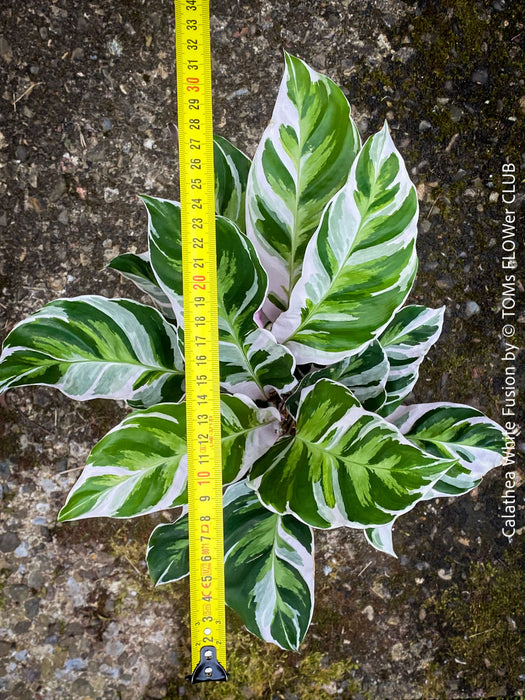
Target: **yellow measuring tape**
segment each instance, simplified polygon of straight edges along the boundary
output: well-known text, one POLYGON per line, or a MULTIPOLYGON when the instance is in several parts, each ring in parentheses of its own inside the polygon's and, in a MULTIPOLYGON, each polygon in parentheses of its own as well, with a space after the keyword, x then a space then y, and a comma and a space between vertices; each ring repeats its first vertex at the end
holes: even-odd
POLYGON ((175 0, 175 15, 181 211, 187 425, 191 636, 192 656, 192 682, 227 680, 223 542, 222 469, 221 450, 217 280, 215 232, 215 218, 209 0, 175 0))

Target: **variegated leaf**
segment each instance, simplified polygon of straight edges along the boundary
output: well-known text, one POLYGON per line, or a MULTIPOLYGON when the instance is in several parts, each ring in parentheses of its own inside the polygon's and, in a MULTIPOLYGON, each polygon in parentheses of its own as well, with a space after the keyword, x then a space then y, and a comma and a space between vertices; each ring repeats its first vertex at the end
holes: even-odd
POLYGON ((434 486, 426 498, 461 495, 475 487, 489 470, 501 464, 505 453, 505 432, 499 425, 474 408, 454 403, 429 403, 399 407, 388 419, 411 441, 432 455, 457 460, 457 465, 451 468, 434 486))
POLYGON ((291 390, 296 382, 293 376, 295 364, 292 354, 285 348, 277 343, 270 331, 263 329, 257 328, 244 338, 244 343, 238 345, 231 341, 232 335, 228 333, 227 329, 220 333, 220 364, 221 384, 227 391, 244 393, 254 399, 265 399, 268 393, 275 389, 282 394, 291 390))
POLYGON ((455 460, 436 458, 425 453, 405 438, 397 429, 375 414, 365 410, 346 387, 326 379, 320 379, 315 386, 303 390, 295 435, 283 437, 262 457, 254 464, 249 477, 249 485, 256 490, 262 502, 279 514, 290 513, 311 526, 322 528, 345 526, 361 528, 384 525, 413 507, 427 490, 451 467, 455 460))
MULTIPOLYGON (((284 393, 290 390, 295 384, 293 373, 296 363, 290 351, 276 342, 272 334, 267 330, 259 328, 254 319, 264 300, 267 287, 267 276, 258 259, 253 246, 232 221, 219 215, 216 220, 219 329, 219 351, 221 383, 228 391, 244 393, 253 398, 264 398, 267 391, 272 388, 284 393)), ((146 202, 150 218, 150 252, 153 269, 162 287, 171 300, 179 325, 183 324, 183 301, 180 232, 180 207, 176 203, 148 198, 146 202)))
POLYGON ((398 558, 393 549, 392 531, 393 521, 385 525, 378 527, 365 529, 364 532, 367 541, 379 551, 389 554, 392 556, 398 558))
POLYGON ((180 203, 173 201, 147 196, 142 196, 142 200, 147 208, 148 216, 148 242, 151 267, 161 289, 169 301, 176 319, 179 326, 183 327, 183 287, 182 264, 181 221, 180 203))
MULTIPOLYGON (((119 518, 132 517, 165 509, 186 503, 187 490, 186 408, 184 404, 165 403, 131 414, 99 441, 92 451, 82 474, 70 493, 58 519, 63 520, 102 516, 119 518)), ((221 438, 223 469, 223 482, 227 484, 242 478, 256 459, 272 446, 278 437, 279 413, 275 408, 258 408, 247 396, 221 396, 221 438)))
MULTIPOLYGON (((169 301, 179 325, 183 325, 182 272, 182 264, 180 204, 174 201, 143 195, 142 199, 148 211, 148 231, 149 253, 153 270, 153 277, 169 301)), ((231 219, 243 229, 245 224, 245 193, 250 161, 244 154, 222 137, 214 136, 215 193, 216 212, 231 219)))
POLYGON ((301 393, 303 389, 314 384, 321 378, 327 378, 342 384, 350 389, 352 393, 367 410, 376 411, 382 406, 386 396, 385 387, 389 369, 389 365, 385 352, 378 341, 374 341, 360 353, 347 358, 335 364, 308 374, 303 378, 286 403, 287 407, 295 417, 297 414, 301 393))
POLYGON ((125 299, 110 300, 97 296, 84 296, 71 299, 53 301, 17 325, 6 338, 0 362, 0 392, 13 387, 39 384, 53 386, 69 397, 79 400, 100 398, 127 399, 132 406, 146 406, 166 400, 180 400, 183 394, 182 386, 184 377, 183 360, 179 350, 176 330, 153 308, 125 299))
MULTIPOLYGON (((183 325, 182 270, 181 223, 180 203, 174 201, 143 195, 142 199, 148 211, 148 238, 153 280, 173 310, 173 315, 181 326, 183 325)), ((243 229, 245 224, 245 194, 247 177, 250 166, 250 160, 223 137, 214 136, 215 193, 216 211, 234 221, 243 229)))
POLYGON ((305 248, 319 222, 324 205, 345 183, 352 163, 360 147, 360 138, 356 127, 350 116, 350 107, 341 90, 328 78, 316 72, 299 59, 285 54, 285 71, 270 124, 264 133, 255 155, 248 179, 247 196, 247 233, 255 245, 261 261, 269 275, 269 303, 265 305, 264 312, 270 320, 274 320, 279 310, 288 308, 290 294, 300 275, 305 248))
POLYGON ((223 467, 223 484, 229 484, 239 480, 245 476, 259 456, 263 455, 278 439, 280 432, 280 416, 278 410, 272 407, 259 408, 249 397, 238 394, 232 396, 224 394, 221 397, 221 447, 223 467))
POLYGON ((265 397, 267 391, 274 388, 283 393, 288 391, 296 384, 293 375, 295 364, 293 356, 287 349, 277 343, 269 331, 258 327, 253 317, 260 307, 265 296, 267 281, 266 275, 249 240, 241 234, 233 223, 222 217, 217 217, 217 247, 219 314, 219 349, 221 382, 229 391, 242 392, 255 399, 265 397))
POLYGON ((248 175, 251 164, 250 159, 224 138, 219 136, 214 136, 215 207, 217 214, 222 215, 231 220, 238 226, 241 231, 245 231, 245 197, 248 175))
POLYGON ((415 245, 418 204, 415 189, 410 180, 402 159, 395 147, 386 124, 382 130, 368 140, 354 162, 347 184, 335 195, 325 209, 319 226, 306 250, 301 278, 292 292, 289 309, 275 321, 272 330, 278 341, 287 345, 293 352, 298 363, 331 364, 359 352, 385 329, 396 311, 401 307, 411 288, 417 266, 415 245))
POLYGON ((379 413, 384 416, 389 415, 412 390, 418 378, 419 367, 431 347, 441 335, 445 306, 438 309, 432 309, 421 306, 407 306, 398 311, 379 340, 387 355, 389 366, 388 379, 386 385, 387 398, 384 405, 380 408, 379 413))
POLYGON ((255 493, 241 482, 228 489, 224 498, 226 603, 239 614, 250 631, 267 642, 271 642, 284 649, 297 650, 309 626, 313 610, 314 588, 313 534, 310 528, 290 515, 280 516, 269 511, 260 502, 255 493))
POLYGON ((152 299, 157 307, 168 320, 175 320, 175 316, 170 301, 160 287, 151 267, 149 253, 136 254, 134 253, 124 253, 114 258, 108 265, 109 268, 117 270, 126 278, 133 282, 141 291, 149 295, 152 299))
POLYGON ((82 474, 67 497, 66 503, 59 514, 59 521, 105 516, 119 518, 127 518, 154 512, 184 504, 187 496, 186 408, 184 403, 175 404, 165 403, 129 415, 98 442, 92 450, 82 474))
POLYGON ((148 544, 146 559, 150 575, 155 585, 160 585, 175 582, 189 575, 188 514, 183 514, 174 522, 157 525, 151 533, 148 544))
MULTIPOLYGON (((289 650, 297 650, 309 626, 313 610, 314 586, 313 534, 311 528, 289 515, 281 516, 271 512, 262 505, 253 491, 246 487, 244 481, 227 488, 224 499, 225 573, 225 595, 227 604, 240 615, 247 628, 258 637, 289 650)), ((187 515, 174 523, 158 526, 151 535, 147 557, 151 576, 157 585, 180 579, 188 573, 187 538, 188 534, 187 515)))

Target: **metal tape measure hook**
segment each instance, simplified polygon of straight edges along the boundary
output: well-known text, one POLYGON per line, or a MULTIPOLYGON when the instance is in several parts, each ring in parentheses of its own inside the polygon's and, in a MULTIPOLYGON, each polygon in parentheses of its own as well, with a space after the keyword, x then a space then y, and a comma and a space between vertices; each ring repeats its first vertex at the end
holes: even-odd
POLYGON ((224 681, 228 680, 228 674, 221 664, 217 660, 216 650, 214 646, 203 646, 200 651, 200 661, 195 668, 192 674, 187 676, 187 680, 191 680, 192 684, 209 681, 224 681))

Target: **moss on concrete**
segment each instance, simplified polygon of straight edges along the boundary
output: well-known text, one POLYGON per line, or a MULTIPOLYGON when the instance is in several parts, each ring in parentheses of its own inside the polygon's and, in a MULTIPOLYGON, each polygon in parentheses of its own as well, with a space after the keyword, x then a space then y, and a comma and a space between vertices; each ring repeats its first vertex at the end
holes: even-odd
MULTIPOLYGON (((232 671, 229 682, 224 683, 191 685, 186 683, 184 696, 190 700, 199 700, 204 697, 208 700, 269 700, 273 698, 296 697, 302 700, 329 700, 339 688, 344 687, 344 697, 350 699, 360 690, 360 684, 352 677, 352 673, 357 667, 350 659, 333 659, 309 642, 301 648, 301 654, 286 652, 272 645, 261 642, 243 628, 237 615, 227 610, 228 638, 228 666, 232 671)), ((180 696, 181 681, 178 677, 170 686, 166 700, 174 700, 180 696)), ((191 664, 188 647, 181 647, 181 666, 190 670, 191 664)))
POLYGON ((465 690, 474 692, 481 687, 487 696, 497 696, 504 687, 511 693, 523 685, 523 670, 524 656, 522 632, 525 627, 525 612, 523 608, 525 597, 525 579, 524 574, 525 554, 516 545, 507 550, 502 560, 495 564, 475 562, 471 564, 468 577, 461 585, 453 584, 439 599, 430 603, 428 610, 436 615, 437 625, 447 642, 440 651, 437 662, 429 673, 429 679, 434 697, 441 697, 450 679, 459 677, 465 690))

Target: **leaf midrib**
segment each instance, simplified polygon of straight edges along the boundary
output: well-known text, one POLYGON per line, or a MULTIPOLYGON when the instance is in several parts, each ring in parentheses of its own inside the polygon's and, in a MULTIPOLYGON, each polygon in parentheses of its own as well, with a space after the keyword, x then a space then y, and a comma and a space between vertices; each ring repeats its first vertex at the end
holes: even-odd
MULTIPOLYGON (((227 323, 229 333, 241 354, 244 366, 248 373, 261 391, 264 397, 265 393, 263 387, 249 361, 244 349, 244 345, 241 343, 238 332, 237 332, 229 314, 226 310, 222 299, 220 299, 218 304, 222 317, 227 323)), ((254 321, 252 330, 250 333, 258 329, 254 321)))
MULTIPOLYGON (((346 264, 354 249, 353 244, 351 248, 348 252, 336 273, 332 278, 328 288, 322 299, 312 306, 305 318, 299 325, 283 343, 284 344, 291 340, 302 330, 307 326, 312 317, 314 317, 319 308, 325 301, 346 265, 346 264)), ((365 216, 361 215, 361 220, 356 232, 354 240, 356 240, 362 228, 365 216)), ((369 206, 366 211, 366 215, 368 216, 369 206)))
MULTIPOLYGON (((298 433, 294 437, 302 442, 314 452, 318 452, 329 455, 339 461, 345 464, 347 460, 339 454, 332 451, 332 450, 320 447, 317 443, 314 443, 304 438, 298 433)), ((391 473, 395 471, 390 468, 384 467, 380 465, 374 465, 373 467, 367 462, 360 462, 355 459, 353 463, 362 468, 375 473, 380 471, 391 473)), ((436 461, 444 459, 435 457, 432 461, 436 461)), ((453 458, 443 461, 458 461, 453 458)), ((449 465, 448 469, 454 465, 449 465)))
MULTIPOLYGON (((72 359, 58 358, 52 355, 41 353, 54 362, 48 363, 51 364, 57 363, 72 364, 86 364, 123 365, 130 365, 144 368, 145 370, 159 372, 159 371, 170 374, 184 374, 184 370, 171 369, 163 366, 153 366, 144 364, 140 362, 126 361, 112 361, 101 359, 72 359)), ((11 355, 15 354, 16 350, 31 350, 31 348, 25 348, 18 346, 11 355)), ((42 352, 37 350, 32 350, 35 352, 42 352)), ((39 367, 35 367, 34 370, 39 369, 39 367)), ((33 370, 31 370, 26 373, 28 374, 33 370)))

